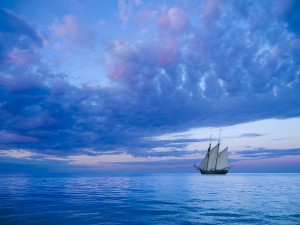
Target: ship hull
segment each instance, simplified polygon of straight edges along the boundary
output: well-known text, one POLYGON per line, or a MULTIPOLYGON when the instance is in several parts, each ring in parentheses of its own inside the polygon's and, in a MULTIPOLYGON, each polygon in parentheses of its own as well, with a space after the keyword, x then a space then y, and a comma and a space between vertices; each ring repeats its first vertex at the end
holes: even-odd
POLYGON ((227 174, 228 172, 228 170, 218 170, 208 171, 200 170, 200 173, 203 174, 227 174))

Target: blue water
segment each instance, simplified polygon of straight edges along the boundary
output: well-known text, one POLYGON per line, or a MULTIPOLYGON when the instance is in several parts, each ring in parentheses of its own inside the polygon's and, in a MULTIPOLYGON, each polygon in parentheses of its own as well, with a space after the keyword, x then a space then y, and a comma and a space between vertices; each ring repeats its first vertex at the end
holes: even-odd
POLYGON ((163 174, 95 176, 36 177, 26 175, 0 176, 0 224, 40 224, 44 225, 51 224, 59 225, 70 224, 175 224, 282 224, 300 224, 300 174, 241 174, 213 175, 202 175, 196 174, 163 174))

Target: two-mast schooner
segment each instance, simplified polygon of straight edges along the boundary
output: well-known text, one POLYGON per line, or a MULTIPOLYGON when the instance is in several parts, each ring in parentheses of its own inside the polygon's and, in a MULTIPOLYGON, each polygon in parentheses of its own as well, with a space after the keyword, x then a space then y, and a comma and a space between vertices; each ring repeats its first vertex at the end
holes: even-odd
POLYGON ((219 154, 220 140, 220 135, 219 137, 219 141, 217 145, 212 148, 211 147, 211 139, 210 137, 210 142, 207 153, 202 161, 198 167, 195 163, 194 166, 195 168, 200 171, 201 174, 225 174, 227 173, 229 168, 228 157, 228 147, 227 147, 222 151, 219 154))

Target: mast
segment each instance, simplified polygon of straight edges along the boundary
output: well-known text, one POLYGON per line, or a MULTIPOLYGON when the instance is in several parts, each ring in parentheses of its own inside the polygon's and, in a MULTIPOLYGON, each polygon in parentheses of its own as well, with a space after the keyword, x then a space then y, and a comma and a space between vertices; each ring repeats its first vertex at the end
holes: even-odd
MULTIPOLYGON (((218 156, 219 152, 219 148, 218 147, 217 154, 215 167, 215 171, 217 167, 218 156)), ((218 144, 220 147, 220 143, 221 131, 222 130, 221 128, 219 134, 219 139, 218 144)))
POLYGON ((209 155, 209 154, 211 147, 211 139, 212 133, 210 136, 210 141, 208 149, 208 153, 206 154, 208 154, 208 158, 206 167, 206 171, 208 169, 209 155))

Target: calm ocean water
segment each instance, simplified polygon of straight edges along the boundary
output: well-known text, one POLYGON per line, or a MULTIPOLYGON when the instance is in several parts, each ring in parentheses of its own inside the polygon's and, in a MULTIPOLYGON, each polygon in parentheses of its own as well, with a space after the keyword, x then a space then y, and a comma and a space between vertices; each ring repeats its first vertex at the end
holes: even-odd
POLYGON ((76 225, 87 224, 214 224, 300 224, 300 174, 243 174, 211 175, 202 175, 196 174, 162 174, 95 176, 34 177, 26 175, 0 176, 0 224, 40 224, 45 225, 52 224, 59 225, 72 224, 76 225))

